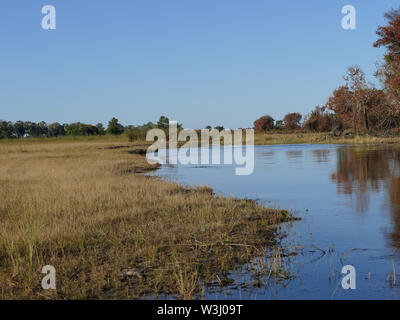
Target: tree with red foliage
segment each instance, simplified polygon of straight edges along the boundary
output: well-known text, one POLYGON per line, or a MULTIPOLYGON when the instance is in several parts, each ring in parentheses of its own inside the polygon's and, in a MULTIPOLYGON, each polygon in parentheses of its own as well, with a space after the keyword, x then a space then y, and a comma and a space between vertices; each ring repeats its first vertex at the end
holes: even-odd
POLYGON ((365 93, 368 87, 366 83, 365 76, 359 65, 356 65, 348 67, 346 75, 344 77, 346 82, 346 86, 352 91, 352 95, 350 95, 352 102, 352 112, 353 130, 357 133, 359 119, 361 116, 364 120, 364 128, 368 129, 367 113, 365 99, 365 93))
POLYGON ((364 125, 366 120, 368 125, 365 129, 370 129, 383 130, 391 128, 398 126, 398 118, 392 116, 393 109, 391 105, 387 103, 387 98, 384 91, 374 88, 370 88, 365 91, 365 99, 364 104, 367 111, 366 115, 364 115, 364 125))
POLYGON ((267 131, 268 130, 273 129, 274 125, 274 119, 270 116, 266 115, 261 117, 254 122, 254 130, 257 132, 267 131))
POLYGON ((302 118, 302 115, 299 113, 289 113, 287 114, 286 114, 283 120, 285 125, 284 126, 285 129, 291 130, 295 130, 300 128, 300 122, 302 118))
POLYGON ((352 93, 347 86, 342 86, 335 90, 334 90, 333 94, 328 100, 326 107, 337 115, 343 124, 347 128, 351 128, 353 125, 353 102, 352 93))
POLYGON ((387 52, 385 56, 386 68, 385 67, 386 75, 386 79, 391 87, 399 91, 400 85, 400 76, 399 72, 400 66, 400 8, 398 9, 392 9, 384 15, 388 22, 388 26, 379 26, 376 33, 380 38, 374 43, 374 47, 379 47, 383 46, 387 48, 387 52))
MULTIPOLYGON (((346 127, 351 127, 355 132, 359 126, 359 122, 362 109, 364 114, 366 113, 364 101, 365 95, 365 90, 368 88, 366 82, 364 73, 358 65, 348 67, 345 77, 346 85, 340 87, 333 92, 333 96, 330 97, 326 105, 328 109, 334 111, 338 116, 346 127)), ((365 120, 365 127, 368 127, 368 122, 365 120)))
POLYGON ((390 120, 387 116, 390 112, 389 107, 386 102, 385 95, 383 91, 367 85, 364 73, 358 65, 356 65, 348 68, 347 73, 344 77, 346 81, 346 85, 340 87, 333 92, 326 105, 328 109, 334 112, 346 128, 351 128, 355 132, 363 129, 367 131, 371 129, 376 129, 378 130, 386 128, 391 125, 390 120))
MULTIPOLYGON (((385 86, 385 92, 392 107, 388 111, 389 113, 387 117, 395 120, 397 126, 400 122, 400 9, 392 9, 384 15, 387 21, 387 25, 378 27, 377 32, 379 39, 374 43, 374 47, 386 47, 387 51, 385 55, 385 59, 380 71, 379 70, 379 75, 383 78, 383 82, 385 86)), ((390 119, 386 119, 390 122, 390 119)))
POLYGON ((333 122, 333 115, 328 113, 326 109, 326 107, 321 107, 317 106, 309 115, 305 117, 305 121, 303 125, 303 128, 307 131, 312 131, 321 132, 330 131, 332 130, 333 122))

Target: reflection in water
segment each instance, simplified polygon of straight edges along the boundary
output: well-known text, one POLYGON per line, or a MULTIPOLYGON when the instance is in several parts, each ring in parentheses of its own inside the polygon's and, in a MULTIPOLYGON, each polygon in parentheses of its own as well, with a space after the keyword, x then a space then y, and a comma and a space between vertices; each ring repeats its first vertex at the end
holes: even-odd
POLYGON ((303 151, 299 150, 288 150, 290 151, 286 151, 286 155, 289 162, 299 162, 303 160, 303 151))
POLYGON ((397 246, 395 247, 400 247, 400 176, 394 176, 390 179, 389 194, 389 198, 391 211, 392 215, 393 225, 394 231, 387 236, 392 240, 392 245, 397 246))
POLYGON ((260 155, 264 160, 265 158, 265 160, 264 164, 268 165, 273 164, 274 160, 274 154, 276 154, 272 151, 264 151, 266 152, 261 152, 260 155))
POLYGON ((400 242, 400 174, 399 169, 400 153, 400 149, 395 147, 385 146, 383 147, 372 147, 368 148, 362 147, 342 147, 337 149, 337 165, 336 172, 331 174, 331 180, 337 184, 337 192, 340 194, 355 195, 356 207, 357 211, 362 213, 368 210, 370 203, 370 192, 384 192, 387 200, 387 205, 390 209, 393 225, 393 229, 388 236, 392 241, 394 245, 399 246, 400 242))
MULTIPOLYGON (((235 176, 231 166, 220 165, 190 166, 177 165, 172 168, 164 166, 155 174, 177 181, 183 184, 196 185, 209 184, 217 194, 257 199, 264 204, 291 210, 302 219, 286 225, 281 225, 282 240, 279 244, 278 257, 287 263, 285 270, 289 273, 288 281, 271 287, 271 283, 265 282, 259 263, 247 270, 231 271, 234 283, 227 288, 228 294, 237 299, 255 297, 265 299, 274 298, 329 299, 333 297, 341 299, 390 299, 399 297, 400 285, 395 286, 386 279, 393 279, 394 265, 397 279, 400 278, 400 222, 400 147, 390 146, 361 147, 355 146, 322 145, 287 145, 283 146, 255 146, 255 172, 249 176, 235 176), (340 285, 342 266, 349 264, 357 268, 357 290, 341 290, 340 285), (245 291, 233 285, 243 283, 242 278, 248 283, 256 283, 251 291, 245 291), (268 284, 266 289, 264 283, 268 284)), ((205 298, 222 297, 216 292, 211 294, 206 293, 205 298)))
POLYGON ((316 162, 321 163, 325 163, 329 161, 330 160, 329 157, 331 153, 331 150, 329 149, 316 149, 311 151, 314 158, 316 162))

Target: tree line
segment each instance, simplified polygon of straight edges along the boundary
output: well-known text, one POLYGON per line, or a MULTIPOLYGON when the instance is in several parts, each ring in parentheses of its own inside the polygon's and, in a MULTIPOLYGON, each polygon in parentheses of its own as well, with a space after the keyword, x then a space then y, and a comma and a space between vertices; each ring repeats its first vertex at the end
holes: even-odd
POLYGON ((92 125, 78 122, 69 124, 61 124, 57 122, 49 124, 43 121, 37 123, 29 121, 16 121, 15 123, 8 121, 0 120, 0 139, 24 138, 27 137, 47 137, 70 136, 87 135, 85 136, 98 135, 104 135, 107 131, 112 132, 113 128, 109 126, 109 128, 105 129, 102 124, 92 125))
POLYGON ((381 85, 379 89, 367 82, 365 75, 359 65, 350 66, 343 78, 345 82, 335 89, 324 105, 315 107, 313 111, 304 117, 298 113, 289 113, 281 120, 275 122, 273 118, 266 115, 254 121, 254 129, 258 131, 279 130, 301 130, 319 132, 327 131, 338 132, 348 129, 355 133, 362 133, 390 131, 394 131, 400 126, 400 8, 391 10, 384 15, 388 25, 378 27, 377 31, 378 39, 372 46, 377 47, 385 47, 386 51, 383 62, 377 64, 377 69, 375 76, 381 85))
POLYGON ((49 124, 43 121, 38 123, 27 121, 18 121, 14 122, 0 120, 0 139, 7 139, 33 137, 39 138, 46 137, 75 136, 87 136, 104 135, 108 134, 113 135, 119 135, 125 133, 130 134, 135 133, 139 136, 144 136, 148 129, 159 128, 164 129, 168 128, 169 123, 169 119, 162 115, 157 123, 149 122, 145 124, 137 126, 132 125, 124 126, 120 124, 118 119, 114 117, 108 123, 106 129, 101 122, 95 125, 78 122, 67 124, 61 124, 57 122, 49 124))
MULTIPOLYGON (((162 115, 156 123, 150 122, 140 125, 131 125, 123 126, 116 117, 112 118, 108 123, 107 127, 104 127, 102 123, 99 123, 95 125, 78 122, 67 124, 68 123, 61 124, 57 122, 49 124, 43 121, 37 123, 29 121, 19 121, 13 122, 2 120, 0 120, 0 139, 16 139, 33 137, 36 138, 55 137, 68 136, 90 136, 113 135, 118 135, 125 134, 130 141, 137 140, 144 140, 148 130, 157 128, 168 131, 170 122, 169 118, 162 115)), ((219 125, 214 128, 220 131, 224 130, 223 126, 219 125)), ((179 130, 183 128, 182 124, 178 123, 177 127, 179 130)), ((212 126, 206 126, 207 129, 212 129, 212 126)))

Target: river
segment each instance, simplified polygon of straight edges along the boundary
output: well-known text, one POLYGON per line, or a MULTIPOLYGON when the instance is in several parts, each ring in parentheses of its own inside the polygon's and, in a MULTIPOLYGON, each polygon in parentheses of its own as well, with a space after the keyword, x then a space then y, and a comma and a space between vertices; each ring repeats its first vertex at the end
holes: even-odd
MULTIPOLYGON (((209 185, 219 194, 256 199, 267 206, 289 209, 302 220, 283 225, 282 232, 287 234, 282 243, 290 251, 296 251, 297 255, 289 256, 287 262, 292 276, 286 281, 245 289, 233 285, 224 289, 205 292, 205 298, 214 299, 395 299, 399 298, 400 271, 400 254, 398 250, 400 243, 400 148, 393 146, 382 146, 366 147, 335 145, 283 145, 279 146, 255 146, 255 166, 254 173, 248 176, 236 176, 232 165, 165 165, 152 174, 187 185, 209 185), (353 265, 356 271, 356 289, 344 290, 341 285, 341 270, 344 265, 353 265)), ((232 279, 243 277, 240 273, 232 272, 232 279)))

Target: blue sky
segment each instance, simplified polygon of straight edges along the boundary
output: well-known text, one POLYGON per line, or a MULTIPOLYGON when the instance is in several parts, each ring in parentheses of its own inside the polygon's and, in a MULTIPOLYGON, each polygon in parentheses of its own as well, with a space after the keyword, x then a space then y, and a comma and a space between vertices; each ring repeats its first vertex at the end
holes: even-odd
POLYGON ((260 116, 268 114, 279 120, 288 112, 308 113, 316 105, 324 104, 331 92, 343 82, 342 76, 349 65, 359 63, 372 81, 376 61, 382 57, 383 50, 372 48, 377 26, 384 23, 383 14, 389 9, 400 5, 399 1, 331 0, 282 0, 278 1, 256 0, 120 0, 112 1, 46 0, 1 0, 0 8, 0 119, 57 122, 105 123, 115 115, 123 125, 158 121, 160 114, 184 124, 187 129, 220 124, 231 128, 251 126, 253 121, 260 116), (41 7, 49 4, 55 6, 57 13, 57 30, 44 31, 41 27, 41 7), (357 29, 352 31, 341 29, 341 8, 348 4, 355 6, 357 13, 357 29))

